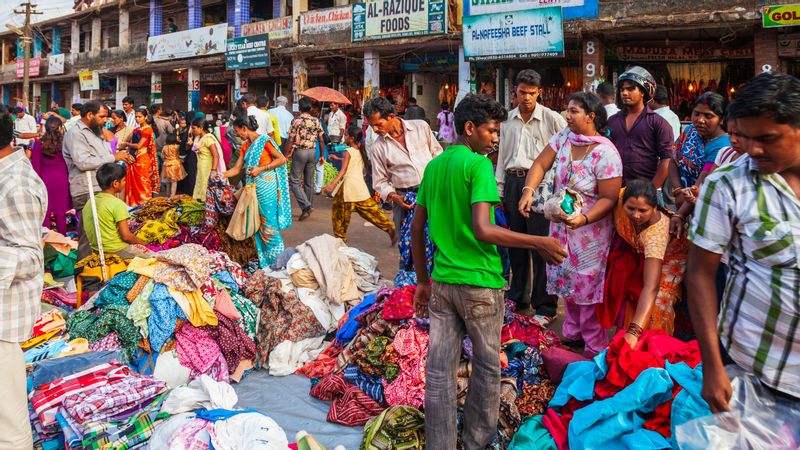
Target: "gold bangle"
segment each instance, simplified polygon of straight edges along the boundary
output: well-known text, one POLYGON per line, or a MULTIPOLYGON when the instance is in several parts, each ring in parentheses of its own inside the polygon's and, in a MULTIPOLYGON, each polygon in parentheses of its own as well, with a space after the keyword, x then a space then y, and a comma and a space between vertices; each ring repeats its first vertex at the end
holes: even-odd
POLYGON ((683 190, 681 189, 685 189, 682 187, 676 187, 672 189, 672 194, 673 196, 676 195, 677 192, 683 190))
POLYGON ((522 192, 524 193, 526 189, 530 190, 532 194, 535 192, 535 189, 532 187, 526 185, 522 188, 522 192))

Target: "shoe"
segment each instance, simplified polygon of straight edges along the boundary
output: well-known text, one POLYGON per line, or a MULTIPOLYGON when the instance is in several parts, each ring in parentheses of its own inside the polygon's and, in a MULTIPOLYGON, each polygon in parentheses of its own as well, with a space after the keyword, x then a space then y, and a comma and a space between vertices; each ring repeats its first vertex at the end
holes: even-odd
POLYGON ((311 209, 310 208, 308 209, 303 211, 299 217, 298 219, 299 221, 303 221, 310 217, 311 213, 311 209))

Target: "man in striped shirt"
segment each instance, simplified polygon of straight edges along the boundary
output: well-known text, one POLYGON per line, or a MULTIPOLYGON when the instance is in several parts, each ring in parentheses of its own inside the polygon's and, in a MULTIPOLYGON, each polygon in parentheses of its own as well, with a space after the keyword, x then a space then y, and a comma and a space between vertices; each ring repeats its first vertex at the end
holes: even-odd
POLYGON ((748 154, 711 174, 702 186, 689 234, 692 244, 689 254, 687 273, 690 312, 703 358, 703 397, 714 412, 726 411, 732 393, 730 381, 723 366, 724 352, 735 363, 755 375, 785 401, 800 401, 800 80, 786 74, 762 74, 750 81, 739 93, 729 109, 729 118, 735 119, 741 144, 748 154), (723 252, 727 255, 730 272, 721 304, 718 308, 714 278, 723 252))

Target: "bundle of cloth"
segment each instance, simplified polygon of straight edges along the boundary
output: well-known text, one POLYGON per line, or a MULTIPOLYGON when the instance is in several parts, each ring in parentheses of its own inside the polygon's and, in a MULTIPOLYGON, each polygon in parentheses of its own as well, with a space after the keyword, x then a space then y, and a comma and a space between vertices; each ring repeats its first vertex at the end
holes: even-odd
MULTIPOLYGON (((312 379, 311 396, 331 403, 327 421, 350 426, 365 425, 363 448, 424 448, 424 425, 425 371, 429 337, 429 321, 414 316, 413 299, 416 287, 411 284, 401 287, 381 290, 376 294, 366 296, 342 318, 334 340, 316 358, 297 371, 312 379)), ((556 389, 546 372, 544 355, 556 349, 563 353, 571 353, 561 348, 558 337, 534 320, 514 313, 512 304, 508 304, 502 329, 501 370, 502 378, 500 416, 497 433, 491 448, 505 448, 519 427, 524 417, 543 413, 556 389)), ((459 418, 468 392, 473 357, 471 341, 465 337, 462 343, 462 354, 457 375, 457 393, 459 418)))
POLYGON ((240 265, 234 262, 223 252, 212 251, 196 244, 185 244, 178 247, 156 253, 149 259, 136 258, 130 262, 126 271, 115 276, 81 308, 73 312, 66 321, 66 330, 72 338, 85 338, 92 350, 118 350, 122 362, 130 364, 143 374, 152 374, 174 387, 206 373, 217 381, 238 381, 255 366, 255 339, 257 335, 260 311, 242 292, 248 280, 240 265))
POLYGON ((230 186, 225 181, 218 180, 209 184, 206 204, 185 195, 177 195, 170 198, 154 197, 132 210, 128 228, 154 252, 174 248, 184 244, 198 244, 215 251, 224 251, 231 259, 244 267, 258 258, 253 240, 235 241, 225 232, 236 204, 236 199, 230 186))
POLYGON ((548 449, 653 449, 676 448, 675 427, 691 420, 712 414, 702 396, 702 367, 699 349, 696 341, 684 342, 668 335, 661 330, 646 330, 633 349, 623 338, 624 330, 617 334, 610 345, 592 360, 574 362, 568 365, 546 412, 525 421, 509 447, 511 449, 535 448, 548 449))

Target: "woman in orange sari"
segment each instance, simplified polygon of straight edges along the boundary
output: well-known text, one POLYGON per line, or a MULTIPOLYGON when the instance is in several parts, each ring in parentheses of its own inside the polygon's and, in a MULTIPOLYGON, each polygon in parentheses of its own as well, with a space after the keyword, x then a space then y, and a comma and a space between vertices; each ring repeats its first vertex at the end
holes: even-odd
POLYGON ((137 206, 149 199, 158 192, 160 187, 154 133, 149 121, 147 109, 140 109, 135 112, 135 119, 138 126, 134 131, 130 142, 118 144, 129 151, 135 158, 135 163, 129 165, 126 180, 126 200, 129 206, 137 206))

